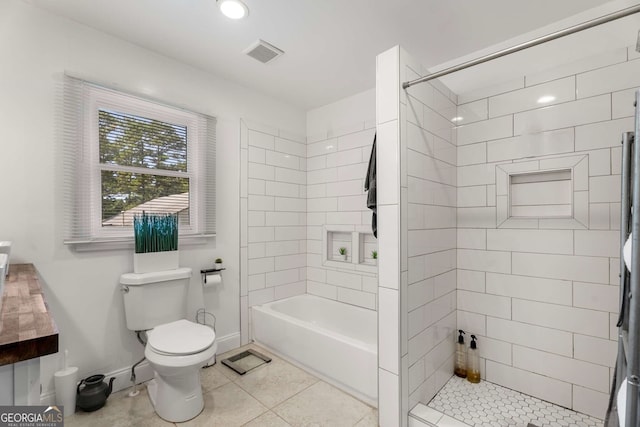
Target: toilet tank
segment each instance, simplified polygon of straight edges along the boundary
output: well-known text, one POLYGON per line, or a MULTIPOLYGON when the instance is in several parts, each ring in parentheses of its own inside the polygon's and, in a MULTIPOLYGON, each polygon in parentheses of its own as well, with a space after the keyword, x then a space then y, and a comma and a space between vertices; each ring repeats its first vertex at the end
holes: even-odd
POLYGON ((191 268, 180 268, 178 269, 146 273, 131 273, 123 274, 120 278, 126 318, 127 328, 134 331, 151 329, 159 325, 186 318, 187 308, 187 297, 188 287, 192 272, 191 268))

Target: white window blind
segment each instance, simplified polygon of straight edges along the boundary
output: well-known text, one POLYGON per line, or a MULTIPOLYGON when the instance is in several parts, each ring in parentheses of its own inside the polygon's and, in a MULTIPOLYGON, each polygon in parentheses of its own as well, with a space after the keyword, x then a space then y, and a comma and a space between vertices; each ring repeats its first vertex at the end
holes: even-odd
POLYGON ((133 216, 142 212, 178 214, 180 236, 206 236, 215 235, 215 118, 187 111, 102 87, 77 79, 66 76, 64 82, 63 123, 62 130, 64 166, 65 244, 82 244, 133 240, 133 216))

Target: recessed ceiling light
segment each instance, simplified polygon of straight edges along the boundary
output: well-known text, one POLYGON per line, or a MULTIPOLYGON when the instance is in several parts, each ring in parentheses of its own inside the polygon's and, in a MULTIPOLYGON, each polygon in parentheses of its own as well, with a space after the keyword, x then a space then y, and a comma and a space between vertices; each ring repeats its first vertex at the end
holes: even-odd
POLYGON ((219 8, 223 14, 227 17, 231 19, 237 20, 246 17, 249 13, 249 9, 242 1, 238 0, 217 0, 219 8))
POLYGON ((536 101, 540 104, 544 104, 552 102, 556 100, 556 97, 552 95, 545 95, 541 97, 536 101))
POLYGON ((454 122, 459 122, 463 120, 464 118, 460 116, 459 116, 452 118, 451 121, 454 122))

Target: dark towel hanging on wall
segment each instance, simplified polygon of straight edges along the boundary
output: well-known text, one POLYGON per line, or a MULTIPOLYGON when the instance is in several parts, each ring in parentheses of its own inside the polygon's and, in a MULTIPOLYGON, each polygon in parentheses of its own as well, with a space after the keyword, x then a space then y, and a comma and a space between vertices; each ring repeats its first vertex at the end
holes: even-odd
POLYGON ((372 228, 373 234, 377 239, 377 212, 376 181, 376 140, 377 134, 374 135, 374 139, 364 186, 365 191, 368 191, 367 202, 367 207, 373 211, 372 218, 372 228))

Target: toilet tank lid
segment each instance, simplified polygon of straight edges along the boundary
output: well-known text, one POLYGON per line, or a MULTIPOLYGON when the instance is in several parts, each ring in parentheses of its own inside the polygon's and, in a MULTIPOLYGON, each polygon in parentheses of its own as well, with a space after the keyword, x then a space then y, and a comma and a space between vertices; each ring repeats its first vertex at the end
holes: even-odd
POLYGON ((166 281, 185 279, 191 277, 192 273, 192 268, 179 268, 177 269, 169 270, 145 273, 127 273, 120 276, 120 283, 126 285, 130 285, 134 286, 166 281))

